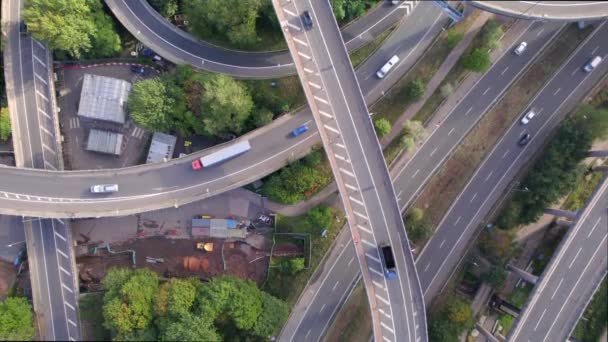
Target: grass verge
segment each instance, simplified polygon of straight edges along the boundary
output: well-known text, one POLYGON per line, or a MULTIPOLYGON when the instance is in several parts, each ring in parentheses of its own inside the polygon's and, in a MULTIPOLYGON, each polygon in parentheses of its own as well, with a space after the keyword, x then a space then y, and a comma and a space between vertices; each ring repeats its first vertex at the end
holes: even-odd
MULTIPOLYGON (((510 293, 508 297, 508 301, 513 305, 521 309, 526 302, 529 296, 532 291, 533 287, 531 284, 525 283, 523 287, 517 287, 510 293)), ((507 331, 509 330, 505 330, 505 332, 507 331)))
POLYGON ((480 12, 476 11, 464 20, 448 30, 441 33, 436 40, 409 72, 404 75, 397 83, 387 91, 385 96, 371 106, 370 112, 378 113, 377 115, 388 120, 393 123, 401 116, 410 104, 414 102, 407 94, 408 86, 413 80, 420 79, 425 85, 431 79, 439 67, 459 40, 458 36, 463 36, 480 12))
POLYGON ((355 69, 371 55, 381 46, 389 35, 393 32, 397 25, 394 25, 377 36, 371 41, 365 45, 354 51, 350 53, 350 57, 352 65, 355 69))
POLYGON ((294 75, 270 80, 244 80, 242 81, 250 87, 251 93, 257 104, 262 104, 269 108, 274 112, 287 112, 306 104, 305 96, 298 76, 294 75))
POLYGON ((592 300, 587 307, 582 317, 579 321, 573 333, 574 337, 583 342, 593 342, 600 341, 600 338, 607 326, 608 318, 608 280, 605 278, 595 294, 592 300))
POLYGON ((351 294, 346 302, 336 316, 332 324, 328 329, 325 340, 335 342, 335 341, 346 342, 367 342, 372 334, 371 318, 369 306, 367 299, 365 288, 360 281, 351 294))
POLYGON ((103 317, 103 313, 101 309, 103 305, 103 293, 88 293, 81 296, 79 303, 80 320, 82 325, 83 336, 83 340, 88 341, 110 341, 111 337, 110 332, 103 327, 102 322, 104 321, 103 317))
POLYGON ((537 59, 521 77, 511 85, 501 100, 487 113, 467 135, 459 146, 436 174, 431 179, 412 207, 424 208, 428 219, 435 228, 455 198, 459 194, 478 166, 490 150, 504 134, 514 120, 525 108, 530 100, 534 95, 592 30, 581 31, 574 25, 570 25, 537 59))
POLYGON ((565 210, 571 211, 575 211, 583 207, 586 201, 589 199, 601 180, 603 176, 603 172, 597 171, 592 171, 580 178, 577 182, 573 191, 569 195, 564 203, 562 207, 565 210))
POLYGON ((345 223, 345 219, 342 213, 332 207, 333 218, 331 227, 329 228, 326 237, 322 237, 320 228, 310 226, 305 215, 290 217, 278 215, 276 223, 276 233, 292 233, 301 234, 308 237, 311 251, 311 258, 308 268, 294 275, 281 272, 278 268, 270 268, 267 280, 264 285, 263 289, 273 295, 286 301, 291 308, 294 305, 300 294, 303 289, 342 227, 345 223))

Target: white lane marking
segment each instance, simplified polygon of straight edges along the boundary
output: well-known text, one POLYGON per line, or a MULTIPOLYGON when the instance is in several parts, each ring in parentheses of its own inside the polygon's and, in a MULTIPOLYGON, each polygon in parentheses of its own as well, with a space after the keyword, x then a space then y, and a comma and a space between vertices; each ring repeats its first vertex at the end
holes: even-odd
POLYGON ((310 82, 309 80, 308 84, 313 87, 317 89, 321 89, 321 86, 313 82, 310 82))
POLYGON ((320 313, 323 311, 326 306, 325 302, 320 309, 319 312, 320 313))
POLYGON ((537 37, 541 35, 542 33, 542 31, 543 33, 545 29, 546 28, 542 27, 537 34, 537 37))
POLYGON ((536 331, 543 318, 545 314, 547 309, 544 309, 539 320, 537 322, 534 328, 534 331, 536 331))
POLYGON ((52 169, 53 170, 57 170, 55 166, 48 162, 49 161, 44 160, 44 162, 45 166, 52 169))
POLYGON ((488 174, 484 180, 484 182, 487 182, 492 175, 493 174, 493 170, 491 170, 488 174))
POLYGON ((472 106, 466 111, 465 116, 466 116, 472 111, 473 107, 472 106))
POLYGON ((333 119, 333 116, 330 114, 324 111, 320 110, 319 109, 319 113, 322 115, 331 119, 333 119))
POLYGON ((75 322, 74 322, 70 319, 68 319, 68 323, 75 327, 77 326, 75 322))
POLYGON ((70 272, 69 272, 65 269, 63 267, 59 266, 60 270, 66 274, 66 275, 71 276, 70 272))
POLYGON ((570 75, 572 76, 578 72, 579 70, 578 66, 577 69, 576 67, 570 75))
POLYGON ((417 169, 411 177, 412 178, 413 178, 419 173, 420 169, 417 169))
POLYGON ((390 319, 391 319, 391 316, 381 309, 379 309, 379 312, 386 317, 390 319))
POLYGON ((504 159, 506 157, 510 150, 508 148, 504 153, 501 159, 504 159))
POLYGON ((440 244, 439 249, 441 249, 445 243, 446 241, 444 238, 440 244))
POLYGON ((563 281, 563 278, 561 278, 560 281, 557 286, 552 295, 550 299, 553 300, 553 299, 558 291, 563 281))
POLYGON ((65 284, 61 283, 61 286, 66 290, 71 293, 73 293, 73 291, 67 286, 65 284))
POLYGON ((476 194, 475 192, 470 201, 471 204, 473 201, 474 201, 477 196, 477 192, 476 194))
POLYGON ((292 16, 296 16, 296 14, 290 11, 286 8, 283 8, 283 11, 288 14, 292 16))
POLYGON ((553 96, 557 95, 561 90, 561 87, 559 88, 554 92, 553 96))
POLYGON ((500 76, 504 75, 504 73, 509 69, 508 65, 501 73, 500 75, 502 75, 500 76))
POLYGON ((36 73, 34 72, 35 77, 39 79, 40 81, 46 85, 48 85, 48 82, 42 77, 36 73))
POLYGON ((70 308, 75 311, 75 307, 71 305, 71 304, 66 301, 64 301, 64 304, 70 308))
POLYGON ((365 215, 353 210, 353 214, 367 221, 368 219, 367 215, 366 217, 365 215))
POLYGON ((348 160, 344 157, 338 154, 334 153, 334 155, 336 158, 345 162, 348 162, 348 160))
POLYGON ((373 234, 372 231, 366 228, 361 225, 357 224, 357 227, 365 232, 369 234, 373 234))
POLYGON ((364 239, 360 239, 362 240, 360 241, 366 244, 371 247, 375 248, 378 247, 374 244, 364 239))
POLYGON ((375 273, 380 276, 383 276, 383 274, 377 270, 371 267, 368 267, 368 269, 374 273, 375 273))
POLYGON ((592 50, 591 55, 595 54, 595 53, 599 48, 599 46, 597 46, 592 50))
POLYGON ((37 93, 41 98, 48 102, 49 102, 49 100, 45 95, 38 91, 36 91, 36 95, 37 93))
POLYGON ((305 72, 310 73, 314 73, 314 71, 305 67, 304 70, 305 72))
POLYGON ((454 227, 455 226, 460 222, 462 216, 459 216, 454 223, 454 227))
POLYGON ((438 148, 435 148, 429 155, 429 157, 432 157, 434 155, 438 148))
POLYGON ((309 329, 306 334, 305 337, 305 339, 308 337, 311 332, 311 329, 309 329))
POLYGON ((49 119, 53 120, 52 119, 52 117, 42 109, 38 108, 38 111, 48 118, 49 119))
POLYGON ((37 57, 38 56, 33 55, 33 58, 39 63, 45 67, 46 67, 46 65, 42 60, 37 57))
POLYGON ((448 136, 452 134, 455 129, 455 127, 451 128, 452 129, 448 132, 448 136))
POLYGON ((600 223, 601 217, 599 217, 596 222, 592 228, 592 229, 587 236, 588 239, 591 236, 595 229, 598 225, 600 223))
POLYGON ((67 241, 65 237, 64 237, 56 231, 54 232, 56 236, 57 236, 65 242, 66 241, 67 241))
POLYGON ((423 271, 426 272, 430 266, 431 262, 430 262, 425 266, 423 271))
POLYGON ((344 183, 345 187, 346 187, 354 191, 357 191, 357 188, 347 183, 344 183))
POLYGON ((572 267, 581 251, 582 251, 582 247, 580 248, 579 248, 577 252, 569 265, 568 268, 569 270, 572 267))
POLYGON ((328 124, 324 124, 324 127, 329 130, 337 134, 340 134, 340 132, 336 129, 332 127, 327 125, 328 124))
POLYGON ((301 31, 301 28, 298 26, 292 24, 288 22, 287 21, 287 25, 292 28, 298 31, 301 31))
POLYGON ((298 51, 298 55, 300 55, 300 56, 309 60, 313 59, 308 55, 298 51))
POLYGON ((378 282, 374 280, 372 280, 372 283, 377 287, 382 290, 385 290, 385 287, 381 284, 378 282))
POLYGON ((381 326, 385 328, 387 330, 392 333, 394 333, 394 330, 392 329, 387 325, 383 322, 381 322, 381 326))
POLYGON ((341 149, 346 149, 344 145, 339 143, 334 144, 338 147, 343 148, 341 149))
POLYGON ((375 261, 379 263, 380 263, 380 259, 368 253, 365 253, 366 256, 375 261))
POLYGON ((347 265, 348 268, 354 260, 354 256, 353 258, 352 256, 347 265))
POLYGON ((54 155, 56 155, 56 152, 48 146, 46 144, 42 143, 43 148, 44 148, 48 151, 52 153, 54 155))
POLYGON ((40 126, 40 129, 50 136, 53 137, 53 133, 52 133, 45 128, 44 126, 40 126))
POLYGON ((324 99, 317 96, 313 96, 314 99, 325 104, 328 104, 328 102, 324 99))
POLYGON ((68 259, 68 255, 63 252, 59 249, 56 249, 57 252, 67 259, 68 259))
POLYGON ((382 336, 384 341, 388 342, 392 342, 392 340, 391 340, 385 336, 384 335, 382 336))
POLYGON ((486 94, 491 88, 492 87, 488 87, 483 93, 482 95, 486 95, 486 94))
POLYGON ((340 171, 345 174, 351 177, 355 178, 355 175, 352 173, 342 168, 339 168, 340 171))
POLYGON ((354 198, 355 197, 349 196, 349 199, 354 202, 362 206, 364 206, 364 203, 359 200, 354 198))
POLYGON ((375 297, 383 302, 388 305, 390 305, 390 302, 377 294, 376 293, 375 297))
POLYGON ((338 281, 336 281, 336 282, 332 288, 332 291, 336 291, 335 290, 340 282, 338 281))

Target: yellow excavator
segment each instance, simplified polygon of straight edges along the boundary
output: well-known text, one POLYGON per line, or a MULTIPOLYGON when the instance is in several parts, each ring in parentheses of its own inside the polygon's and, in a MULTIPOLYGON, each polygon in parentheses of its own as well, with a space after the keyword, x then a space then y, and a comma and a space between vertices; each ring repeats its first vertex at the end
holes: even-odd
POLYGON ((200 250, 204 250, 206 252, 212 252, 214 244, 211 242, 198 242, 196 245, 196 249, 200 250))

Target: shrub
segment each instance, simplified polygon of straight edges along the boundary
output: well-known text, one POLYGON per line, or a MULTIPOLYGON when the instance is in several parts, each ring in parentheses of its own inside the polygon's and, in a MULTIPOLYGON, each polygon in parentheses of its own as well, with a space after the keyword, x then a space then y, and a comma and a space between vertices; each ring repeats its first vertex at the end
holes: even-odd
POLYGON ((407 90, 406 88, 408 98, 412 101, 416 101, 421 99, 424 94, 425 89, 425 85, 422 79, 416 79, 412 80, 407 86, 407 90))
POLYGON ((387 119, 383 118, 378 119, 374 121, 374 126, 377 134, 379 138, 381 138, 385 136, 389 133, 390 133, 392 127, 390 123, 387 119))
POLYGON ((464 33, 462 32, 457 31, 453 28, 448 30, 447 37, 447 45, 449 49, 451 49, 455 47, 462 39, 464 37, 464 33))
POLYGON ((489 67, 491 63, 489 54, 486 49, 480 48, 476 48, 469 54, 464 56, 461 60, 461 62, 464 68, 477 72, 482 72, 486 71, 489 67))

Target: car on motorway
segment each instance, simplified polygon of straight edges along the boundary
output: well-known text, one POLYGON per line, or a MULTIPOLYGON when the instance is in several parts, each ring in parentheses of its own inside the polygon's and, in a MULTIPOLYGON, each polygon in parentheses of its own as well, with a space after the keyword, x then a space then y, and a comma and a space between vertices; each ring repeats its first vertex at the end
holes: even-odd
POLYGON ((525 145, 530 141, 531 135, 528 133, 526 133, 522 135, 518 141, 518 143, 520 146, 524 146, 525 145))
POLYGON ((525 125, 527 124, 535 117, 536 113, 534 109, 530 109, 521 119, 520 122, 525 125))
POLYGON ((385 77, 388 72, 399 62, 399 57, 395 55, 396 56, 391 57, 382 67, 381 69, 377 71, 376 76, 381 79, 385 77))
POLYGON ((305 124, 304 124, 295 129, 290 132, 292 133, 290 133, 292 137, 296 137, 308 131, 308 126, 305 124))
POLYGON ((306 30, 309 30, 313 28, 313 23, 312 18, 309 12, 310 11, 304 11, 301 16, 301 20, 303 25, 306 30))
POLYGON ((595 56, 584 65, 583 70, 586 72, 590 72, 598 66, 602 60, 602 57, 598 56, 595 56))
POLYGON ((514 53, 519 56, 521 56, 526 49, 527 47, 527 43, 524 41, 523 41, 514 49, 514 53))
POLYGON ((116 184, 102 184, 100 185, 94 185, 90 187, 90 192, 93 193, 113 193, 118 191, 118 185, 116 184))
POLYGON ((387 244, 379 245, 380 253, 383 262, 385 278, 389 279, 394 279, 397 277, 396 270, 396 265, 394 257, 391 246, 387 244))

